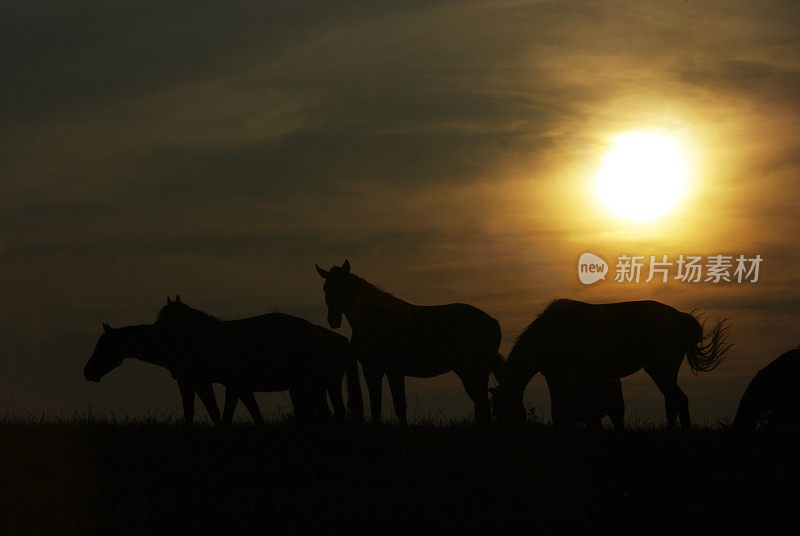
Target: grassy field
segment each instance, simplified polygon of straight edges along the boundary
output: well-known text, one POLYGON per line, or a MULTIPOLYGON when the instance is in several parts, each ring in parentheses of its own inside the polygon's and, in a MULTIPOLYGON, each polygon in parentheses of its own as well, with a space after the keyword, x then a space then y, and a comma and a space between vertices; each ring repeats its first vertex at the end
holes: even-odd
POLYGON ((800 431, 766 431, 747 435, 721 429, 698 428, 688 432, 673 432, 645 426, 619 434, 582 432, 567 438, 542 425, 479 428, 467 423, 416 424, 404 430, 396 426, 304 426, 288 421, 272 423, 260 429, 243 424, 224 430, 165 422, 111 422, 105 421, 39 422, 6 419, 0 423, 0 534, 113 533, 137 534, 229 531, 233 534, 293 529, 293 533, 378 532, 389 534, 501 532, 521 528, 536 534, 581 530, 596 533, 659 533, 702 529, 714 533, 783 533, 800 527, 800 431))

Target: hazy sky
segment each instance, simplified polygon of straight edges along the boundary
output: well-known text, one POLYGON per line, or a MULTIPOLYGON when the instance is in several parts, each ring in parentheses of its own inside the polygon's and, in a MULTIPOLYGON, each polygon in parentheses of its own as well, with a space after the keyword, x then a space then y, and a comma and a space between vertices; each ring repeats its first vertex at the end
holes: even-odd
MULTIPOLYGON (((401 298, 420 304, 470 302, 497 318, 503 328, 503 351, 552 298, 567 297, 598 302, 653 298, 687 311, 698 306, 712 318, 731 317, 736 345, 730 359, 712 373, 693 377, 685 365, 680 380, 697 420, 730 417, 747 382, 757 369, 798 343, 800 199, 800 6, 795 2, 351 2, 341 7, 329 2, 4 2, 0 22, 0 314, 0 413, 37 413, 179 411, 177 388, 166 370, 131 361, 96 384, 87 384, 81 373, 105 322, 118 325, 152 322, 165 297, 180 292, 186 302, 228 319, 279 309, 323 324, 326 312, 315 262, 326 267, 350 258, 354 272, 401 298), (614 134, 643 128, 674 135, 686 152, 691 173, 688 193, 668 215, 648 224, 633 224, 609 214, 598 201, 592 184, 614 134), (580 284, 576 258, 590 250, 613 262, 617 255, 760 254, 764 259, 757 284, 614 283, 580 284)), ((409 382, 409 416, 470 415, 472 409, 455 375, 409 382)), ((650 379, 638 374, 623 381, 629 415, 663 420, 662 399, 650 379)), ((541 377, 529 387, 530 401, 545 409, 548 393, 541 377)), ((274 395, 262 398, 269 413, 288 399, 274 395)))

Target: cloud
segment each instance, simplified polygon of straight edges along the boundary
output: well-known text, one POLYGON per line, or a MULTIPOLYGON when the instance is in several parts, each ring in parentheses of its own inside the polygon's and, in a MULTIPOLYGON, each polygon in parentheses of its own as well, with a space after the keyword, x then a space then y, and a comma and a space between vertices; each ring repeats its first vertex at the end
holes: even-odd
POLYGON ((10 355, 34 340, 41 356, 69 344, 73 356, 84 355, 93 342, 98 321, 147 322, 165 295, 184 291, 213 312, 230 317, 263 311, 266 303, 316 319, 323 315, 319 286, 311 267, 351 259, 357 272, 399 296, 417 302, 471 301, 499 317, 507 344, 551 298, 572 296, 599 301, 653 297, 678 305, 698 304, 721 314, 738 310, 744 319, 748 371, 753 364, 762 327, 770 337, 770 352, 793 336, 788 324, 798 300, 793 277, 799 258, 785 243, 797 231, 795 178, 797 167, 798 9, 795 4, 602 2, 416 2, 308 3, 122 2, 61 2, 56 6, 27 2, 9 6, 0 27, 5 45, 0 60, 0 96, 6 104, 0 123, 0 175, 4 180, 0 225, 0 291, 17 317, 0 322, 10 355), (600 214, 588 184, 610 134, 644 125, 671 129, 691 140, 698 161, 697 185, 683 211, 639 232, 600 214), (602 254, 636 248, 642 253, 759 252, 765 257, 764 280, 756 289, 667 288, 581 289, 573 270, 578 255, 593 246, 602 254))

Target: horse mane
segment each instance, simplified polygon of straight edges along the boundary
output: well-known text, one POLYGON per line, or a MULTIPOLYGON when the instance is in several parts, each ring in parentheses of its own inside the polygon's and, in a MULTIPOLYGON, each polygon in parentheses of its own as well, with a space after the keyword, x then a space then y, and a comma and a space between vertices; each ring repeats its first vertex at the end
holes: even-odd
POLYGON ((166 305, 159 311, 156 321, 158 323, 168 321, 165 317, 167 311, 171 308, 181 307, 180 314, 187 320, 201 322, 221 322, 221 320, 199 309, 194 308, 183 303, 174 303, 166 305))
POLYGON ((337 267, 333 267, 330 271, 330 275, 328 281, 338 286, 350 296, 350 300, 360 296, 363 305, 379 310, 397 311, 410 306, 409 303, 383 290, 361 277, 350 272, 346 272, 337 267))
POLYGON ((529 334, 534 330, 538 320, 546 314, 552 309, 557 306, 558 302, 569 301, 560 298, 556 298, 549 302, 548 305, 541 312, 536 315, 534 319, 523 331, 514 341, 519 341, 529 334))
POLYGON ((354 274, 350 274, 351 280, 356 283, 355 287, 359 290, 365 289, 386 298, 399 299, 395 297, 395 296, 371 283, 365 279, 359 276, 354 274))
MULTIPOLYGON (((380 288, 361 277, 355 274, 348 272, 342 272, 346 286, 349 286, 353 293, 362 292, 366 291, 368 293, 372 295, 378 300, 397 302, 403 300, 380 288)), ((334 274, 338 267, 334 267, 330 272, 334 274)))

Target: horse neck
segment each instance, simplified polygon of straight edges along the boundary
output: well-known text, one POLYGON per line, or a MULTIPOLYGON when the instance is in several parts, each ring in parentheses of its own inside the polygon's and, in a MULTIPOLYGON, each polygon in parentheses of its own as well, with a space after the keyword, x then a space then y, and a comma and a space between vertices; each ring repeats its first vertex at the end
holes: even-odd
POLYGON ((769 408, 769 401, 768 375, 761 370, 747 387, 741 399, 733 422, 734 426, 740 427, 755 428, 763 415, 769 408))
POLYGON ((120 328, 120 350, 124 358, 134 358, 152 364, 164 367, 168 366, 162 333, 158 327, 151 325, 138 325, 120 328))
POLYGON ((412 305, 365 282, 353 294, 349 303, 344 312, 353 330, 367 323, 373 324, 382 320, 390 320, 407 315, 410 311, 412 305))
POLYGON ((500 382, 501 387, 509 393, 517 395, 521 398, 527 385, 530 381, 539 371, 539 367, 537 361, 537 349, 527 340, 521 339, 517 341, 509 356, 504 366, 500 382))

